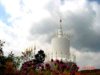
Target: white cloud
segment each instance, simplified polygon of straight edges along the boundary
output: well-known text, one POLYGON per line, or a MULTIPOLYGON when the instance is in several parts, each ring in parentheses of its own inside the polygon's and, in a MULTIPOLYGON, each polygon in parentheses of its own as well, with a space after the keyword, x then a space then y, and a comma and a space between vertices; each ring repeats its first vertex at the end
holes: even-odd
POLYGON ((2 5, 4 5, 4 7, 7 13, 10 14, 11 17, 17 17, 22 15, 22 13, 20 7, 20 1, 22 0, 8 0, 10 1, 6 0, 1 0, 2 5))
POLYGON ((10 1, 6 0, 1 0, 1 2, 4 6, 7 13, 11 16, 11 20, 18 18, 23 17, 26 15, 30 14, 30 12, 32 17, 34 17, 32 19, 40 20, 45 17, 49 16, 48 12, 45 10, 45 6, 48 1, 49 0, 45 0, 41 2, 40 0, 27 0, 29 1, 25 0, 8 0, 10 1))
POLYGON ((70 11, 75 12, 75 11, 80 10, 84 8, 86 4, 86 0, 72 0, 74 1, 69 0, 67 1, 66 1, 64 5, 61 6, 60 10, 64 12, 66 11, 70 11))
POLYGON ((94 20, 93 27, 95 31, 99 34, 100 30, 99 27, 100 29, 100 20, 99 22, 100 16, 100 6, 97 2, 93 2, 92 1, 91 6, 95 12, 96 16, 94 20))
MULTIPOLYGON (((1 0, 1 4, 4 6, 6 13, 10 15, 9 20, 8 18, 8 23, 9 21, 11 25, 9 26, 5 24, 2 21, 1 24, 0 28, 2 25, 1 31, 0 31, 2 35, 1 39, 2 37, 8 44, 9 42, 9 46, 5 46, 7 47, 9 47, 7 48, 11 50, 11 49, 13 50, 14 48, 14 51, 15 55, 17 50, 17 53, 21 51, 22 51, 21 48, 22 50, 25 46, 26 48, 29 43, 28 37, 30 34, 30 29, 32 25, 33 27, 33 24, 35 28, 34 22, 35 23, 38 22, 44 18, 48 17, 50 16, 49 12, 45 10, 45 6, 48 1, 49 0, 45 0, 41 2, 40 0, 28 0, 28 3, 27 0, 8 0, 10 1, 6 0, 1 0), (19 49, 20 51, 18 51, 19 49)), ((33 41, 34 43, 34 40, 33 41)))

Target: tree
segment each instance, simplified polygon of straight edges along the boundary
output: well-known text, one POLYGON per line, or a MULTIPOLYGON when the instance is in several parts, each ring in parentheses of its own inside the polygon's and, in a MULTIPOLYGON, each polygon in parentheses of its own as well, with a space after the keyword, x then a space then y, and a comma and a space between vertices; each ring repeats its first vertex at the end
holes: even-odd
POLYGON ((35 60, 36 58, 37 63, 43 63, 45 59, 45 55, 46 56, 43 50, 42 50, 38 51, 38 52, 35 56, 35 60))
POLYGON ((0 40, 0 56, 3 56, 3 52, 2 47, 3 47, 5 42, 0 40))
POLYGON ((12 51, 11 51, 8 56, 7 58, 13 59, 12 60, 13 62, 17 69, 18 68, 19 68, 21 61, 21 57, 17 56, 14 55, 12 51))
POLYGON ((3 74, 5 67, 4 68, 5 62, 5 57, 3 56, 3 52, 2 47, 3 47, 5 42, 0 40, 0 75, 4 75, 3 74))

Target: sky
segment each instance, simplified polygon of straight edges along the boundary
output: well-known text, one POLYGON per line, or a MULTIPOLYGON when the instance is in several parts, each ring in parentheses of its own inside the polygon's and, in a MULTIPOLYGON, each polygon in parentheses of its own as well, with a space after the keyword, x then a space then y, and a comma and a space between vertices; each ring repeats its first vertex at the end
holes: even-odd
POLYGON ((78 65, 79 65, 81 69, 85 67, 83 66, 92 66, 96 68, 100 68, 100 60, 99 62, 100 56, 100 33, 99 35, 100 29, 100 20, 99 22, 100 16, 100 0, 0 0, 0 39, 6 42, 3 49, 6 56, 11 50, 16 55, 20 55, 22 51, 25 51, 25 48, 32 47, 33 49, 35 44, 38 50, 39 49, 43 49, 47 54, 50 50, 51 52, 51 41, 53 37, 54 37, 58 27, 59 23, 59 20, 61 17, 62 21, 63 31, 71 35, 70 40, 71 41, 70 46, 71 46, 70 49, 72 53, 76 54, 76 61, 78 65))

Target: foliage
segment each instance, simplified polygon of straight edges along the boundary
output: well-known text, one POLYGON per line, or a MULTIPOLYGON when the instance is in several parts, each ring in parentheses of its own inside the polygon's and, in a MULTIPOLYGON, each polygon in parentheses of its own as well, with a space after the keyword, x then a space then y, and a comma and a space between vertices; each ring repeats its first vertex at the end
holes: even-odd
POLYGON ((5 42, 1 40, 0 41, 0 50, 2 50, 2 46, 3 47, 5 42))
POLYGON ((7 57, 12 59, 14 64, 16 67, 17 68, 19 68, 21 61, 21 57, 17 56, 15 56, 12 52, 11 50, 11 53, 8 55, 9 56, 7 57))
POLYGON ((31 48, 27 48, 24 53, 23 51, 22 54, 21 59, 25 62, 31 60, 33 57, 32 53, 33 49, 31 48))
POLYGON ((46 56, 43 50, 42 50, 38 51, 38 52, 35 56, 35 60, 36 58, 37 63, 43 63, 45 59, 45 55, 46 56))

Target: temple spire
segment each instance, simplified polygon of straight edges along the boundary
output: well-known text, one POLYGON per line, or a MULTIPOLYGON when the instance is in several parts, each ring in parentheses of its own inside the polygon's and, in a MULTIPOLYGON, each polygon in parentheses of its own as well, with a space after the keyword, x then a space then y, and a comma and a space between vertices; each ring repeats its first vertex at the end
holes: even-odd
POLYGON ((63 35, 62 24, 62 19, 60 19, 59 22, 60 22, 58 30, 58 37, 62 37, 63 35))

